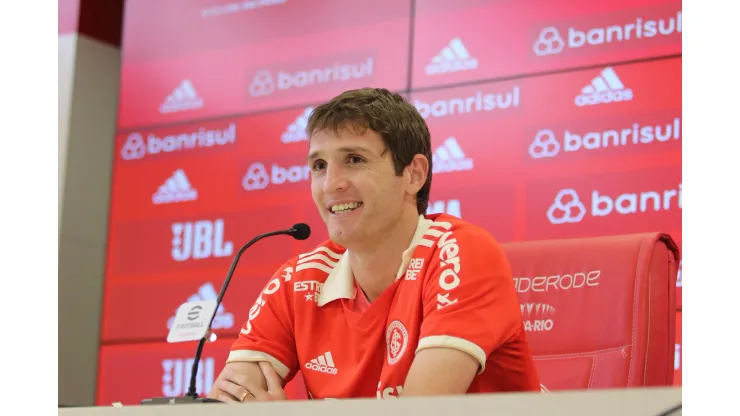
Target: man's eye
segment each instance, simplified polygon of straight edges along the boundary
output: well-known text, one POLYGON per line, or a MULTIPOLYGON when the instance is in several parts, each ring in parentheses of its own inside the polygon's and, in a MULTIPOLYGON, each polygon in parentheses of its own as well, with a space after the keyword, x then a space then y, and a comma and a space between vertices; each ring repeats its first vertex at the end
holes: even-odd
POLYGON ((313 169, 314 171, 324 169, 325 167, 325 163, 323 162, 315 162, 313 165, 313 169))
POLYGON ((359 163, 363 162, 363 159, 361 157, 357 156, 350 156, 349 160, 350 160, 351 163, 359 163))

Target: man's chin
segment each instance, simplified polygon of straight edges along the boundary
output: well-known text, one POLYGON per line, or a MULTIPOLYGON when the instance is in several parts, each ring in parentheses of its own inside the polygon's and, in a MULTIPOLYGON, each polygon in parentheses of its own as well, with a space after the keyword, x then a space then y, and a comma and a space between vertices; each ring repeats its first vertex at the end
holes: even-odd
POLYGON ((344 247, 347 247, 352 244, 353 241, 357 239, 358 236, 355 227, 340 226, 342 227, 335 226, 330 228, 328 233, 331 240, 336 243, 344 247))
POLYGON ((345 230, 331 229, 333 230, 329 230, 329 238, 335 243, 344 246, 351 239, 348 232, 345 230))

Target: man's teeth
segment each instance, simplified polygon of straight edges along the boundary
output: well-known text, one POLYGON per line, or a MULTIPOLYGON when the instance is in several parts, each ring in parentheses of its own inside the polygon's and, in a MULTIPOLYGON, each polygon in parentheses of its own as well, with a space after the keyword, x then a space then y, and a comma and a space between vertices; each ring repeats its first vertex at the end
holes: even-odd
POLYGON ((332 212, 337 213, 341 212, 345 212, 353 210, 361 206, 363 204, 359 202, 354 202, 352 203, 348 203, 333 205, 331 208, 332 212))

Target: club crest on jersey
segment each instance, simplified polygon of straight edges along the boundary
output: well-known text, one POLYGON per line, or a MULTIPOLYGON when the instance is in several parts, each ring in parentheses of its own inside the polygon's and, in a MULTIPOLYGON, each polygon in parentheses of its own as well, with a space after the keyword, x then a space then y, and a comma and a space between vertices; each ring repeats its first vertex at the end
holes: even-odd
POLYGON ((398 320, 394 320, 388 327, 386 332, 387 354, 387 361, 389 365, 393 365, 399 361, 403 355, 408 345, 408 332, 404 325, 398 320))

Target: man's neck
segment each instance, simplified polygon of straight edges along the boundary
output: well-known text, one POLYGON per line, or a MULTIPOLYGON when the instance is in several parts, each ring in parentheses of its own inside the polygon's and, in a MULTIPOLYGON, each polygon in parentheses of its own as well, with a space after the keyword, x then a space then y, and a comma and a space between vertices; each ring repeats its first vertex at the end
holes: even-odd
POLYGON ((410 244, 418 224, 419 216, 413 212, 404 216, 384 239, 374 244, 372 248, 353 250, 349 250, 350 265, 355 279, 364 292, 369 301, 372 302, 380 296, 385 289, 392 285, 396 278, 397 272, 401 265, 403 252, 407 249, 410 244))

